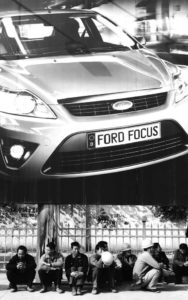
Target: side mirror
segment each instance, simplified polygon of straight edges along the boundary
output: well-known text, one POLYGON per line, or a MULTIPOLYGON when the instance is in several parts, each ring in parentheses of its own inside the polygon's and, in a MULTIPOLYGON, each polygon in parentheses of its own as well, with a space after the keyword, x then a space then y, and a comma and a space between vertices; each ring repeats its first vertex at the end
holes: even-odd
POLYGON ((141 36, 135 36, 135 38, 140 44, 144 46, 145 44, 146 46, 146 41, 145 37, 141 36))

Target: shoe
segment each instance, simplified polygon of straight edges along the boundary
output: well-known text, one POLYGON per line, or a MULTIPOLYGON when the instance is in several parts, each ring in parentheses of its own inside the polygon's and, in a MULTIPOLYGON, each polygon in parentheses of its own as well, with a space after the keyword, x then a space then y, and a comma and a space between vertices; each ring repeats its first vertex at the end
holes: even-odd
POLYGON ((45 286, 38 292, 43 293, 47 292, 47 287, 45 286))
POLYGON ((78 287, 77 290, 77 295, 82 295, 82 291, 80 287, 78 287))
POLYGON ((77 295, 77 292, 75 287, 73 287, 72 290, 72 295, 75 296, 77 295))
POLYGON ((35 290, 31 287, 33 286, 27 286, 27 288, 26 288, 28 292, 33 292, 35 290))
POLYGON ((91 293, 94 295, 96 295, 98 293, 97 288, 93 288, 91 293))
POLYGON ((10 290, 11 293, 17 292, 17 287, 15 286, 16 287, 11 287, 10 290))
POLYGON ((155 288, 147 288, 146 291, 155 292, 156 293, 160 293, 161 291, 159 289, 155 288))
POLYGON ((55 289, 57 293, 61 294, 62 292, 63 294, 63 290, 59 287, 55 287, 57 288, 55 289))
POLYGON ((117 293, 117 289, 113 288, 111 290, 112 293, 117 293))

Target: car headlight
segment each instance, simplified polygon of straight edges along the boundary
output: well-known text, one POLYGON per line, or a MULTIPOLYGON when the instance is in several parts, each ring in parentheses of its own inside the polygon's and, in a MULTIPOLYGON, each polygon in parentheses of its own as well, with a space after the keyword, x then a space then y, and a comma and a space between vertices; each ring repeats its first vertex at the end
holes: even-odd
POLYGON ((187 97, 188 97, 188 67, 180 66, 179 67, 179 73, 174 75, 174 84, 176 91, 175 102, 179 102, 187 97))
POLYGON ((7 88, 0 87, 0 111, 6 113, 25 116, 41 118, 56 118, 55 114, 52 111, 44 102, 37 97, 30 93, 26 91, 14 91, 7 88))
POLYGON ((188 97, 188 67, 186 66, 178 66, 169 62, 165 61, 164 61, 168 69, 168 70, 172 77, 173 83, 174 88, 176 93, 175 96, 175 101, 176 103, 181 101, 187 97, 188 97))

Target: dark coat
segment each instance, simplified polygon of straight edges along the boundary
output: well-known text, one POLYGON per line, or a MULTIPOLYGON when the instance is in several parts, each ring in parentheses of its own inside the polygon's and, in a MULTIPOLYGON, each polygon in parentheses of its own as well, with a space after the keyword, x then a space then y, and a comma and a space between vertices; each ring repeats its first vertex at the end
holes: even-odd
POLYGON ((72 254, 68 255, 65 260, 65 271, 67 276, 69 276, 71 272, 71 268, 73 268, 74 266, 75 270, 76 270, 81 267, 82 267, 82 271, 86 276, 88 269, 88 259, 86 255, 82 253, 77 253, 79 254, 75 257, 72 256, 72 254))
MULTIPOLYGON (((26 271, 30 272, 28 271, 33 270, 36 268, 36 264, 33 256, 32 256, 28 254, 26 254, 25 258, 21 261, 24 262, 26 266, 25 271, 26 271)), ((20 261, 20 260, 17 254, 13 256, 7 264, 6 267, 7 270, 17 270, 17 265, 20 261)))
POLYGON ((117 255, 117 258, 120 260, 122 264, 122 268, 126 268, 125 269, 130 267, 131 268, 133 269, 135 263, 137 259, 136 255, 132 254, 131 254, 128 256, 123 255, 123 253, 121 253, 117 255))
POLYGON ((169 269, 169 260, 164 251, 160 251, 158 254, 154 255, 154 257, 158 263, 163 263, 167 269, 168 267, 169 269))
POLYGON ((175 251, 173 259, 173 267, 179 266, 180 267, 184 266, 184 264, 187 260, 188 262, 188 252, 184 254, 179 250, 179 249, 175 251))

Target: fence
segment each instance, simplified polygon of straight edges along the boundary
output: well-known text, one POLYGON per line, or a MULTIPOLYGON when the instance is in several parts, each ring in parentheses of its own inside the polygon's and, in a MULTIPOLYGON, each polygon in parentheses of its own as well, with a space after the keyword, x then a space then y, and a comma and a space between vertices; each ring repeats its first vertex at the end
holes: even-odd
POLYGON ((16 250, 19 245, 26 245, 26 246, 29 250, 29 251, 35 255, 36 254, 37 240, 37 228, 35 227, 26 227, 28 226, 21 228, 6 228, 4 227, 0 228, 0 269, 4 269, 5 263, 9 260, 12 255, 16 250))
POLYGON ((60 249, 65 249, 63 250, 70 251, 70 242, 77 240, 82 246, 84 250, 89 251, 94 251, 95 246, 99 240, 103 240, 107 241, 111 251, 116 252, 122 249, 123 244, 127 242, 131 245, 132 249, 136 251, 140 251, 143 238, 148 238, 155 242, 159 242, 164 250, 173 250, 177 248, 180 243, 186 243, 187 241, 185 234, 185 228, 175 228, 171 225, 169 226, 163 225, 165 224, 154 226, 147 226, 144 222, 143 225, 134 226, 134 227, 130 225, 125 228, 98 228, 94 227, 88 228, 73 228, 69 227, 63 228, 59 228, 59 241, 60 249))
MULTIPOLYGON (((120 250, 125 242, 127 242, 131 244, 132 249, 137 250, 141 248, 141 240, 146 237, 152 239, 153 242, 159 242, 164 250, 173 249, 177 248, 180 243, 187 242, 185 235, 185 228, 176 228, 172 225, 168 226, 163 224, 155 226, 149 225, 148 226, 144 223, 136 226, 128 225, 123 228, 101 228, 97 227, 85 228, 73 228, 69 226, 65 227, 58 227, 58 234, 59 246, 62 251, 69 251, 71 242, 77 240, 81 245, 84 251, 94 251, 95 246, 98 241, 103 240, 107 241, 111 250, 115 252, 120 250)), ((37 244, 37 227, 26 226, 21 228, 0 228, 0 253, 15 252, 16 248, 21 244, 26 245, 30 252, 36 252, 37 244)))

